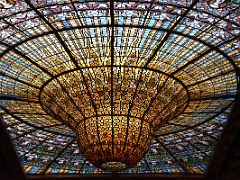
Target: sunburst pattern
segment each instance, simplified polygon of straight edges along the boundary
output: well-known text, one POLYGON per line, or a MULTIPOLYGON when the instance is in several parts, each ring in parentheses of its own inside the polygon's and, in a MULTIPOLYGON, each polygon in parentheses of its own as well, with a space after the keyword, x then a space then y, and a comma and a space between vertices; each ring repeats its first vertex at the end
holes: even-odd
MULTIPOLYGON (((184 1, 179 2, 171 0, 161 1, 133 1, 129 2, 113 1, 60 1, 50 0, 41 2, 26 0, 13 2, 0 2, 0 61, 1 111, 11 134, 26 173, 32 174, 61 173, 75 173, 102 172, 91 165, 81 156, 75 147, 75 135, 69 127, 75 126, 72 114, 77 114, 80 120, 84 116, 93 118, 103 114, 140 117, 148 121, 155 118, 157 123, 151 147, 143 160, 134 168, 124 172, 157 172, 164 173, 171 172, 204 173, 217 140, 220 135, 227 117, 227 113, 238 92, 239 64, 239 4, 225 1, 184 1), (72 163, 64 164, 64 156, 68 157, 72 163), (52 142, 54 148, 59 147, 57 152, 50 149, 52 142), (54 111, 49 111, 46 106, 55 107, 54 111), (68 115, 68 123, 73 125, 64 126, 68 115), (29 143, 31 147, 25 146, 21 143, 29 143), (60 93, 64 93, 65 99, 60 97, 60 93), (40 140, 35 143, 32 142, 41 136, 40 140), (58 93, 53 97, 54 89, 58 93), (61 108, 57 103, 64 104, 61 108), (69 99, 69 93, 74 99, 69 99), (47 96, 52 102, 47 102, 47 96), (160 127, 157 124, 164 122, 160 127), (28 153, 23 153, 26 148, 28 153)), ((98 127, 102 122, 95 121, 98 127)))

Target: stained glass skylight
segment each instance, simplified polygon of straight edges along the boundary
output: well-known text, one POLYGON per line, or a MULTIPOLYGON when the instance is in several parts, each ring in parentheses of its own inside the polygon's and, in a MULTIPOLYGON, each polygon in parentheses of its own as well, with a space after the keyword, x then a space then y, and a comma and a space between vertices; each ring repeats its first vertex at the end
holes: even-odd
MULTIPOLYGON (((46 0, 37 1, 29 0, 14 1, 1 0, 0 6, 0 110, 20 159, 23 168, 26 174, 78 174, 109 173, 93 166, 85 157, 77 141, 78 135, 72 130, 81 118, 94 122, 101 128, 117 115, 119 122, 115 123, 117 129, 130 119, 141 119, 140 123, 147 122, 155 122, 156 126, 152 135, 151 146, 146 154, 135 167, 127 169, 121 173, 185 173, 202 174, 206 172, 214 150, 226 123, 231 106, 234 102, 239 89, 239 70, 240 62, 239 57, 240 13, 238 1, 168 0, 161 1, 155 0, 122 1, 46 0), (104 116, 102 120, 97 120, 99 116, 104 116)), ((141 147, 140 135, 136 143, 141 147)), ((85 143, 83 138, 80 143, 85 143)), ((135 125, 133 129, 139 127, 135 125)))

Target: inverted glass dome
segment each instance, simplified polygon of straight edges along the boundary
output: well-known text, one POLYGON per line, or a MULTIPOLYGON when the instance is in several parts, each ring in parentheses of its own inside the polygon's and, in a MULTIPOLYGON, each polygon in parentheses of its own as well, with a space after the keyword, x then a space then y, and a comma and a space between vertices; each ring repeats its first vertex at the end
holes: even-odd
POLYGON ((154 0, 122 1, 44 0, 38 1, 24 0, 0 1, 0 110, 26 174, 71 174, 108 173, 116 170, 122 173, 188 173, 201 174, 205 173, 227 119, 231 106, 234 102, 239 90, 240 7, 236 1, 166 0, 162 1, 154 0))

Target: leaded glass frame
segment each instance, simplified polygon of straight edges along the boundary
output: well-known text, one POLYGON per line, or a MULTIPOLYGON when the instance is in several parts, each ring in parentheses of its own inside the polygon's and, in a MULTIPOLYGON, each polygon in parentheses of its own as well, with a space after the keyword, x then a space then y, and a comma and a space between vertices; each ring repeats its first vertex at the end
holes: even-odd
MULTIPOLYGON (((75 134, 72 130, 49 115, 40 105, 39 94, 44 84, 52 78, 69 71, 81 70, 82 74, 86 74, 83 69, 90 69, 92 75, 96 74, 96 69, 108 67, 110 89, 117 88, 112 86, 114 69, 134 69, 134 74, 138 68, 145 72, 149 71, 160 72, 176 79, 186 87, 188 96, 188 103, 183 113, 158 129, 149 151, 136 167, 125 171, 124 173, 180 173, 201 174, 205 173, 213 151, 226 122, 231 107, 239 91, 239 4, 234 2, 220 1, 209 3, 205 1, 160 1, 133 1, 129 2, 115 1, 111 3, 107 1, 57 1, 52 0, 44 1, 35 1, 25 0, 10 4, 0 2, 0 39, 1 112, 7 128, 12 136, 14 146, 19 155, 24 171, 28 174, 78 174, 107 173, 92 166, 81 154, 74 139, 75 134)), ((143 104, 141 97, 134 97, 135 105, 143 104)), ((148 109, 153 113, 155 105, 148 109)), ((133 92, 138 92, 136 84, 133 92)), ((109 103, 114 101, 114 98, 109 98, 109 103)), ((112 90, 109 97, 113 97, 113 90, 112 90)), ((143 92, 143 96, 150 96, 143 92)), ((113 112, 113 107, 108 110, 113 112)), ((92 111, 98 111, 94 107, 92 111)))

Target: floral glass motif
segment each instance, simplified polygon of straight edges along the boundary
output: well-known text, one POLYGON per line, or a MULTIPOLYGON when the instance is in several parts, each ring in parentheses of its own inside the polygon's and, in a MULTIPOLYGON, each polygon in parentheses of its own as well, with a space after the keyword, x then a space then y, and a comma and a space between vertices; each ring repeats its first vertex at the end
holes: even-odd
MULTIPOLYGON (((238 1, 217 0, 213 1, 182 1, 168 0, 160 1, 142 0, 129 2, 125 1, 43 0, 1 0, 0 8, 0 111, 26 174, 77 174, 110 173, 97 167, 88 148, 93 144, 98 144, 94 140, 90 143, 85 137, 92 133, 89 138, 98 136, 101 142, 113 142, 112 133, 116 139, 116 153, 125 153, 119 144, 123 143, 130 149, 127 144, 136 143, 136 149, 142 150, 144 157, 136 160, 137 165, 120 173, 191 173, 200 174, 205 173, 215 147, 227 121, 227 118, 239 88, 239 59, 240 9, 238 1), (144 137, 134 129, 142 129, 144 137), (113 133, 106 127, 113 126, 113 133), (146 145, 141 141, 141 137, 146 140, 146 145), (135 124, 129 129, 125 127, 131 124, 135 124), (155 127, 149 129, 148 123, 155 127), (126 141, 126 136, 133 137, 126 141), (85 128, 76 128, 80 125, 85 128)), ((114 169, 118 167, 126 168, 125 163, 107 162, 100 168, 105 169, 110 166, 114 169)), ((112 149, 103 143, 99 148, 112 149)))

